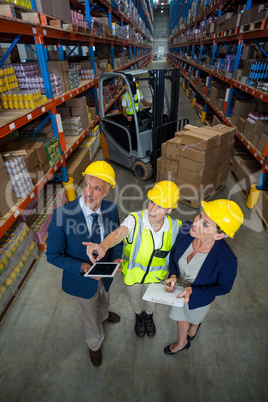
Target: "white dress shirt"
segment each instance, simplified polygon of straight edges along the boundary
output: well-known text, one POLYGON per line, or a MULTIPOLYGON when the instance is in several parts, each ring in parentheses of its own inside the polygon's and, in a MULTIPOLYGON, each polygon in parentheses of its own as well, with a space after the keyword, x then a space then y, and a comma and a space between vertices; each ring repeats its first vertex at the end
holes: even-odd
POLYGON ((100 228, 101 241, 105 240, 104 239, 105 232, 104 227, 103 220, 101 212, 101 207, 100 207, 95 211, 91 210, 88 206, 85 205, 83 200, 83 196, 81 196, 79 200, 80 206, 84 215, 89 233, 91 236, 92 230, 92 225, 93 219, 91 216, 91 214, 96 213, 99 215, 98 221, 100 228))

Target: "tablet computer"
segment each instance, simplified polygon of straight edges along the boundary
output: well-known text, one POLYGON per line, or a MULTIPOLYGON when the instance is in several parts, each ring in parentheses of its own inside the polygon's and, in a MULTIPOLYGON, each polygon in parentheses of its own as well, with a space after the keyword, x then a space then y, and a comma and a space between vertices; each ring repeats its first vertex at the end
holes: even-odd
POLYGON ((114 276, 118 269, 120 265, 120 263, 110 262, 96 262, 96 263, 92 265, 92 266, 87 273, 85 273, 84 277, 110 277, 110 278, 114 276))

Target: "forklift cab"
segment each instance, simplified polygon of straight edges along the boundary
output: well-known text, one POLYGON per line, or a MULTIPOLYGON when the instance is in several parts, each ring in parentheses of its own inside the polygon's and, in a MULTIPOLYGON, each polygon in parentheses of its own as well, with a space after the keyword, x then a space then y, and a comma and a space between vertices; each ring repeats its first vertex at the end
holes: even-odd
POLYGON ((174 122, 177 123, 179 83, 179 69, 169 69, 167 70, 142 70, 124 71, 105 73, 99 78, 99 94, 100 114, 102 131, 106 144, 106 151, 105 157, 118 163, 132 170, 139 179, 144 181, 150 178, 156 171, 156 159, 161 155, 161 143, 174 136, 175 131, 174 122), (113 83, 121 81, 130 97, 132 105, 134 105, 134 97, 136 89, 136 82, 146 80, 152 93, 153 103, 153 112, 149 112, 149 108, 143 109, 144 117, 138 125, 138 117, 134 106, 133 109, 133 118, 134 124, 129 125, 122 113, 117 114, 105 113, 106 100, 105 93, 105 86, 113 83), (164 113, 165 74, 171 81, 171 101, 167 101, 169 108, 168 115, 164 113), (173 119, 173 133, 171 128, 172 135, 167 135, 168 130, 165 128, 164 133, 160 130, 161 126, 171 123, 173 119))

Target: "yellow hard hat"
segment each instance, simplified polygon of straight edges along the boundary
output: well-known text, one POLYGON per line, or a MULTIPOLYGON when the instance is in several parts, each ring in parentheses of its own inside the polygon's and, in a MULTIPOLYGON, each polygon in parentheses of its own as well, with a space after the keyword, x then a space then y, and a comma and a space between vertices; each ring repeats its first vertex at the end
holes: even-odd
POLYGON ((180 191, 178 187, 174 182, 170 181, 159 181, 161 182, 156 183, 154 187, 150 190, 149 190, 147 195, 149 199, 155 203, 163 208, 173 208, 173 209, 177 207, 180 196, 180 191))
POLYGON ((212 219, 220 228, 220 229, 230 237, 233 238, 235 233, 240 227, 244 220, 243 214, 238 204, 233 201, 225 199, 220 199, 208 202, 202 201, 201 204, 205 212, 211 220, 212 219))
POLYGON ((92 163, 91 163, 82 174, 84 175, 82 176, 90 175, 98 178, 110 184, 112 189, 115 187, 115 172, 111 165, 104 161, 97 161, 92 163))

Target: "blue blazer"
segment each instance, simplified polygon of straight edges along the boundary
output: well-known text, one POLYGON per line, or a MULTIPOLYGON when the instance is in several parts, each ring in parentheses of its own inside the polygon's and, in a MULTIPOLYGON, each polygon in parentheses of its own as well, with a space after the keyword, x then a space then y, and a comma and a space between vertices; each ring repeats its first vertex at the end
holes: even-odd
MULTIPOLYGON (((195 280, 192 284, 192 294, 189 300, 189 308, 190 310, 210 304, 214 300, 216 296, 227 294, 231 291, 237 272, 237 258, 224 239, 215 241, 215 243, 204 262, 195 280)), ((194 239, 189 233, 192 226, 192 222, 185 222, 180 228, 179 233, 171 251, 170 258, 170 271, 169 276, 174 275, 178 276, 180 269, 178 265, 179 260, 194 239)))
MULTIPOLYGON (((46 254, 48 262, 62 269, 63 269, 62 288, 65 292, 71 295, 87 299, 93 297, 97 290, 98 282, 99 281, 81 276, 81 266, 83 262, 91 263, 86 253, 86 246, 82 245, 82 242, 91 242, 91 236, 88 231, 87 225, 78 199, 75 200, 53 211, 52 219, 48 229, 47 250, 46 254)), ((105 231, 105 237, 119 226, 119 218, 117 206, 111 202, 103 200, 101 204, 101 210, 105 231)), ((122 257, 122 242, 107 251, 106 256, 100 261, 112 261, 122 257)), ((105 278, 103 281, 105 288, 108 291, 113 279, 105 278)))

